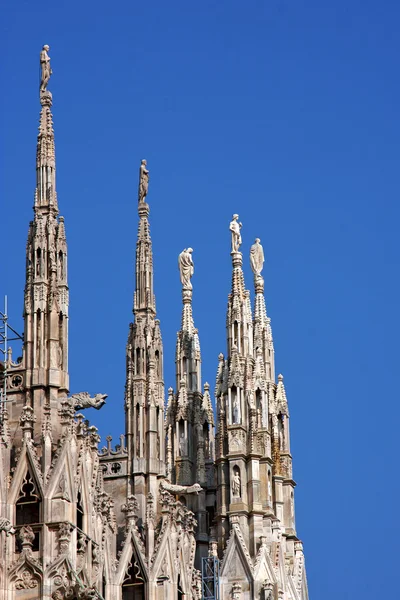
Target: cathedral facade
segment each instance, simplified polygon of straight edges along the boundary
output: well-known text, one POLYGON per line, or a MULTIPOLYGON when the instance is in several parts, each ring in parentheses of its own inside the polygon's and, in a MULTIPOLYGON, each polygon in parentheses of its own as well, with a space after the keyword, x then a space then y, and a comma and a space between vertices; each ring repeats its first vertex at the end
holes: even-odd
POLYGON ((182 290, 182 319, 176 345, 176 385, 165 393, 163 377, 163 346, 153 287, 153 258, 148 205, 149 173, 145 160, 140 167, 138 198, 138 227, 133 315, 126 346, 125 431, 115 449, 109 440, 100 451, 98 430, 80 412, 92 405, 100 409, 106 396, 70 392, 68 368, 68 288, 66 227, 58 207, 51 91, 47 89, 51 73, 47 45, 41 50, 40 123, 37 145, 34 214, 28 230, 24 300, 23 356, 14 362, 10 351, 0 365, 0 383, 3 390, 0 419, 0 600, 187 600, 214 599, 249 600, 308 600, 302 543, 296 533, 288 404, 282 375, 275 376, 274 345, 264 296, 263 251, 259 238, 251 248, 250 261, 254 277, 254 306, 244 280, 240 224, 235 214, 230 222, 232 278, 228 299, 226 352, 218 357, 215 394, 208 383, 202 383, 200 343, 192 308, 192 249, 184 249, 178 258, 182 290))

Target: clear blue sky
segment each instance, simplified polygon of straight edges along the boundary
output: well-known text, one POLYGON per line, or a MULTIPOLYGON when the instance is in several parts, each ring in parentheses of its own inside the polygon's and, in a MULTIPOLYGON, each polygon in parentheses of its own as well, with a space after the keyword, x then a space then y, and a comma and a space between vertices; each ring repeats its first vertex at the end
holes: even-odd
MULTIPOLYGON (((124 428, 123 400, 126 340, 132 305, 134 257, 137 227, 137 176, 140 159, 147 158, 151 176, 149 197, 155 261, 155 287, 164 343, 166 387, 174 384, 174 353, 181 308, 177 255, 186 246, 194 247, 194 312, 201 339, 204 379, 214 385, 218 353, 225 350, 225 310, 231 279, 228 224, 233 211, 241 215, 245 256, 256 235, 261 237, 267 259, 265 270, 267 306, 272 320, 278 372, 284 372, 290 407, 298 534, 304 542, 311 600, 394 598, 399 536, 398 422, 400 417, 398 384, 399 296, 399 108, 400 4, 394 1, 316 0, 123 1, 16 2, 3 4, 1 23, 2 51, 1 294, 9 294, 11 322, 21 328, 27 227, 31 218, 35 180, 35 148, 39 113, 38 88, 38 57, 42 44, 49 43, 54 74, 49 87, 53 93, 59 204, 66 221, 69 249, 71 390, 109 393, 106 407, 89 416, 102 435, 118 435, 124 428)), ((246 284, 253 287, 246 257, 246 284)))

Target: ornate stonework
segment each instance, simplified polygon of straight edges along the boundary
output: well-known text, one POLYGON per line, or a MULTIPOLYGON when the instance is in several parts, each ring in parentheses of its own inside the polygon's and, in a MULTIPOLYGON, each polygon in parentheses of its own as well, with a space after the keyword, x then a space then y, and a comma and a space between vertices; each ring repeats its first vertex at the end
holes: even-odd
POLYGON ((209 383, 202 385, 200 338, 193 316, 193 250, 187 247, 177 257, 182 288, 182 319, 175 346, 176 383, 165 404, 161 326, 157 318, 153 281, 153 255, 149 221, 149 172, 145 159, 140 164, 138 195, 138 228, 132 322, 129 326, 126 355, 125 407, 125 430, 114 447, 110 436, 100 451, 98 430, 76 411, 103 406, 107 395, 84 392, 69 395, 67 247, 64 218, 59 216, 55 174, 56 170, 51 91, 47 90, 52 73, 47 44, 40 53, 40 120, 36 158, 36 184, 33 219, 28 230, 24 300, 24 343, 22 359, 13 362, 11 352, 7 353, 7 409, 0 424, 0 577, 0 600, 129 600, 153 600, 184 598, 198 600, 203 596, 201 573, 202 558, 220 562, 219 593, 222 600, 308 600, 303 547, 296 534, 293 473, 290 447, 288 402, 282 374, 275 379, 274 344, 264 296, 264 252, 258 237, 250 250, 250 262, 254 277, 254 309, 243 275, 242 226, 236 213, 229 224, 231 240, 232 282, 227 311, 227 351, 219 355, 215 393, 217 419, 209 383))

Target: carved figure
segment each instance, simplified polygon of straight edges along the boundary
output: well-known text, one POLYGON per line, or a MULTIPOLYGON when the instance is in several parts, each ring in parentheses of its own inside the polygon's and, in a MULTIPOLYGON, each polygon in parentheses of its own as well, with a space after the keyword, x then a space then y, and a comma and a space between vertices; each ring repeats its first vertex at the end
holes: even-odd
POLYGON ((242 243, 242 240, 240 231, 242 227, 242 223, 238 222, 239 214, 234 214, 230 223, 229 228, 231 232, 232 253, 239 251, 239 248, 242 243))
POLYGON ((257 239, 256 237, 255 242, 251 247, 250 252, 250 262, 252 270, 255 276, 259 276, 262 272, 264 261, 264 255, 263 248, 258 237, 257 239))
POLYGON ((180 456, 186 456, 187 454, 187 441, 185 438, 184 433, 182 433, 180 437, 179 448, 179 452, 180 456))
POLYGON ((7 538, 10 534, 15 534, 15 530, 9 520, 5 518, 1 518, 0 521, 0 532, 5 530, 7 538))
POLYGON ((138 197, 139 203, 144 202, 148 192, 149 174, 149 170, 145 167, 147 166, 147 162, 144 158, 141 162, 139 178, 139 199, 138 197))
POLYGON ((40 86, 40 92, 46 92, 48 82, 52 73, 50 65, 50 58, 48 54, 49 47, 48 45, 44 45, 40 54, 41 77, 40 86))
POLYGON ((234 396, 233 401, 233 411, 232 409, 233 416, 233 420, 232 418, 233 424, 238 424, 240 421, 240 417, 239 402, 237 396, 234 396))
POLYGON ((232 486, 232 493, 234 497, 240 497, 241 495, 241 482, 240 475, 238 470, 235 470, 233 475, 232 486))
POLYGON ((193 248, 184 249, 184 250, 179 254, 178 261, 179 269, 180 273, 180 277, 183 289, 187 289, 191 290, 192 288, 191 278, 194 272, 194 265, 192 257, 193 248))
POLYGON ((160 487, 169 492, 173 494, 191 494, 193 493, 197 495, 203 489, 200 484, 196 483, 190 486, 186 486, 174 484, 171 484, 168 480, 162 479, 160 485, 160 487))
POLYGON ((107 396, 106 394, 96 394, 93 399, 88 392, 80 392, 71 396, 68 400, 71 401, 76 411, 77 410, 82 410, 87 408, 91 408, 100 409, 105 403, 107 396))

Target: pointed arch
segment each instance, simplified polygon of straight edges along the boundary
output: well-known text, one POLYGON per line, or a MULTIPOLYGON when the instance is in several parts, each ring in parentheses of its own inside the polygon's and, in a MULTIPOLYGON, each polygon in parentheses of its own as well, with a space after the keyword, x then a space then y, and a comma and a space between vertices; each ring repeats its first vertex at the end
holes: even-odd
POLYGON ((115 578, 115 583, 122 586, 127 577, 132 576, 139 580, 139 574, 145 584, 148 580, 148 572, 144 556, 132 530, 131 529, 125 541, 115 578), (132 566, 133 571, 128 576, 128 572, 132 566))
POLYGON ((72 501, 76 494, 73 468, 71 463, 70 448, 69 444, 65 443, 57 461, 52 470, 46 487, 46 496, 50 498, 61 498, 67 500, 72 501))

